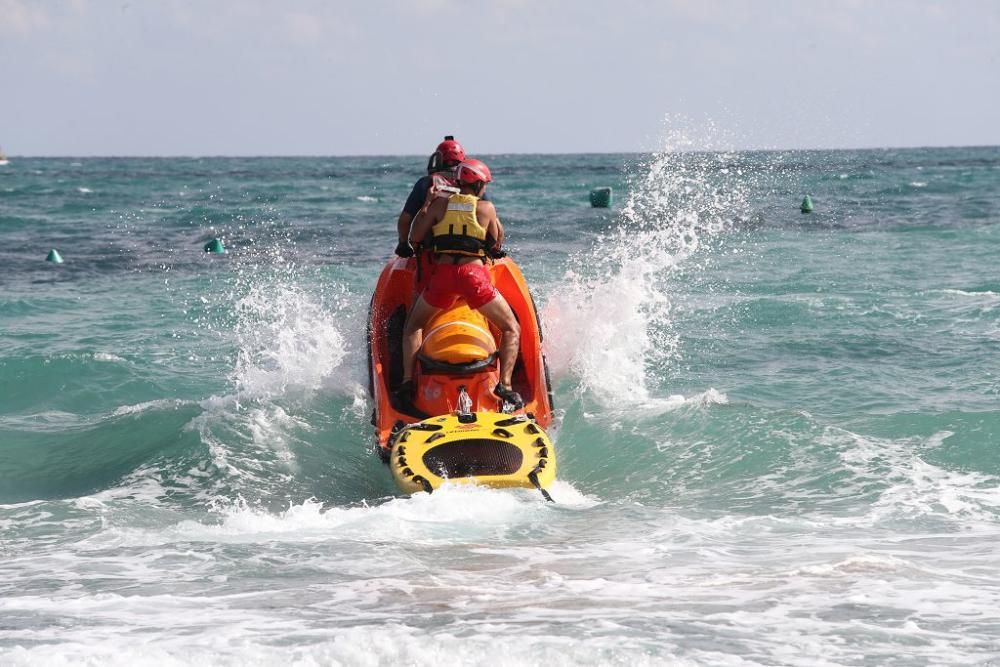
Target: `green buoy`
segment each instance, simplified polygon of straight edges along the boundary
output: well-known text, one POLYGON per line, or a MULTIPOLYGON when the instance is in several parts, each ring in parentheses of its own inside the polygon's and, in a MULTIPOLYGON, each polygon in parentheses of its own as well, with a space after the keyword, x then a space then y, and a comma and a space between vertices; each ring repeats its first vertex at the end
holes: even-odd
POLYGON ((63 259, 59 253, 56 249, 51 249, 46 257, 46 261, 54 263, 63 263, 63 259))
POLYGON ((599 208, 606 208, 610 207, 612 200, 612 188, 608 187, 594 188, 590 192, 590 202, 592 207, 599 208))
POLYGON ((810 196, 806 194, 801 204, 801 213, 808 213, 813 212, 813 203, 810 196))
POLYGON ((218 238, 214 238, 204 246, 204 251, 207 253, 219 254, 223 254, 227 252, 222 241, 218 238))

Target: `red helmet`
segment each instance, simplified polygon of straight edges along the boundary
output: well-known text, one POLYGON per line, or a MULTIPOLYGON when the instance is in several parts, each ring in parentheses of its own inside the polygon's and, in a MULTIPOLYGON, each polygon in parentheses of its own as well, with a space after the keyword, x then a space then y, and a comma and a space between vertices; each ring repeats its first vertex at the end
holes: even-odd
POLYGON ((435 153, 440 156, 441 163, 446 164, 452 162, 462 162, 465 158, 465 152, 461 145, 453 139, 446 139, 437 146, 435 153))
POLYGON ((456 180, 460 183, 472 184, 479 183, 489 183, 493 180, 490 171, 486 164, 479 160, 470 158, 461 162, 457 167, 455 173, 456 180))

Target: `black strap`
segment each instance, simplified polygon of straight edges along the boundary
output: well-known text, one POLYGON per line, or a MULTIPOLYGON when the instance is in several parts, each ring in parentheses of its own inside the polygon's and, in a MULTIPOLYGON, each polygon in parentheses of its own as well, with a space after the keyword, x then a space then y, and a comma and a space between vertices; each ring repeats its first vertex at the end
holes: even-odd
POLYGON ((485 240, 480 240, 466 235, 448 233, 450 234, 435 236, 432 240, 432 247, 435 252, 443 252, 454 251, 474 253, 478 256, 484 254, 487 248, 485 240))
POLYGON ((413 482, 421 484, 425 492, 432 495, 433 488, 429 481, 425 478, 419 475, 415 475, 412 479, 413 482))
POLYGON ((555 502, 551 496, 546 490, 542 488, 538 480, 538 473, 541 469, 541 465, 537 465, 532 471, 528 473, 528 478, 535 488, 539 490, 547 502, 555 502))

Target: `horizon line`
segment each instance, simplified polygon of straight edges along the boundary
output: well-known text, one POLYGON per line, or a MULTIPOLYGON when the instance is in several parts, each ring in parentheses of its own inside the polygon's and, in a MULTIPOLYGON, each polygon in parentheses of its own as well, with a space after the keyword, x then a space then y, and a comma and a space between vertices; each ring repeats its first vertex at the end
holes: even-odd
MULTIPOLYGON (((686 149, 631 151, 530 152, 483 152, 478 154, 485 156, 497 156, 574 155, 650 155, 669 152, 680 153, 704 153, 708 154, 723 153, 782 153, 829 152, 950 149, 977 149, 1000 148, 1000 144, 955 144, 950 145, 878 146, 825 148, 750 148, 728 149, 686 149)), ((295 159, 306 158, 355 158, 426 157, 423 153, 403 153, 391 154, 387 153, 365 154, 357 153, 261 154, 241 153, 227 154, 218 153, 210 154, 137 154, 96 154, 84 155, 62 154, 5 154, 6 159, 31 159, 237 159, 260 158, 295 159)))

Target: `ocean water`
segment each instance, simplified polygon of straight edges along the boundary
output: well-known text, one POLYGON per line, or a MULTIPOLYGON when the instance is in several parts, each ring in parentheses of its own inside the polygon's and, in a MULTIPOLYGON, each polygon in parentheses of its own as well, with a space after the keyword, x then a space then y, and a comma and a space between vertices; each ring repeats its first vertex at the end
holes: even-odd
POLYGON ((497 180, 490 189, 508 233, 509 249, 533 286, 542 314, 558 412, 555 440, 560 472, 550 505, 534 492, 460 488, 402 498, 375 452, 366 387, 364 325, 371 289, 395 242, 395 216, 424 163, 423 157, 197 159, 14 159, 0 170, 0 664, 185 665, 998 665, 1000 657, 1000 148, 788 152, 676 152, 669 141, 656 155, 486 155, 497 180), (587 192, 598 185, 616 189, 612 209, 590 209, 587 192), (229 253, 206 255, 201 247, 217 236, 229 253), (44 261, 51 247, 63 254, 63 265, 44 261), (805 193, 813 197, 815 212, 798 211, 805 193))

